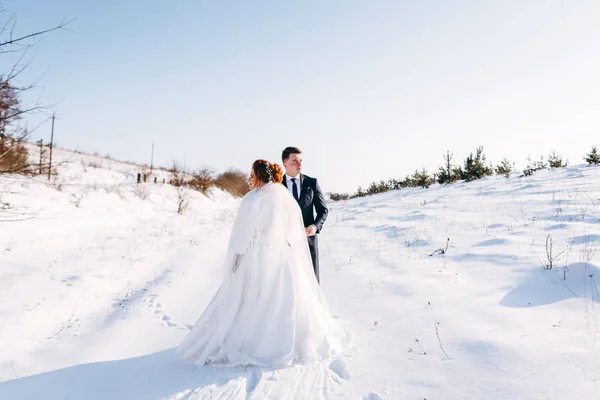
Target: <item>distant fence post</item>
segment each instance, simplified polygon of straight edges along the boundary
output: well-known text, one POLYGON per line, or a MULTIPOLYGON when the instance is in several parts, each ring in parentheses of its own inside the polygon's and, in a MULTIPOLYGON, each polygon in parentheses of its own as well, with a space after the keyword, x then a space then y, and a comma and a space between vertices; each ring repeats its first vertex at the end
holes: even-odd
POLYGON ((39 143, 40 149, 39 169, 39 173, 41 176, 43 169, 43 139, 40 139, 39 143))
POLYGON ((137 183, 140 184, 141 182, 141 173, 138 173, 137 176, 137 183))
POLYGON ((158 179, 155 175, 154 179, 154 183, 157 184, 157 181, 158 179))

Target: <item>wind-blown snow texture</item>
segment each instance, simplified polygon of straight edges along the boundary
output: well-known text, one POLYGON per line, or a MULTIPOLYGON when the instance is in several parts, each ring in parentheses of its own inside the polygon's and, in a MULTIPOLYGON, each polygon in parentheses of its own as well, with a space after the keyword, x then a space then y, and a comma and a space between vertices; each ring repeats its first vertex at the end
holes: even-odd
MULTIPOLYGON (((169 185, 135 185, 136 166, 58 150, 56 158, 71 161, 60 167, 60 176, 51 180, 0 175, 0 399, 179 399, 352 399, 361 400, 430 399, 600 399, 600 265, 596 251, 600 248, 600 168, 576 167, 540 172, 531 177, 494 177, 475 182, 400 191, 333 204, 321 237, 322 285, 332 310, 354 335, 354 346, 346 357, 321 364, 274 370, 255 368, 198 368, 178 360, 173 351, 216 291, 221 274, 221 261, 238 201, 215 189, 208 197, 192 191, 185 215, 177 215, 177 190, 169 185), (558 257, 553 270, 543 270, 548 234, 558 257), (450 243, 445 255, 435 250, 446 247, 447 237, 450 243)), ((161 171, 159 182, 169 174, 161 171)))

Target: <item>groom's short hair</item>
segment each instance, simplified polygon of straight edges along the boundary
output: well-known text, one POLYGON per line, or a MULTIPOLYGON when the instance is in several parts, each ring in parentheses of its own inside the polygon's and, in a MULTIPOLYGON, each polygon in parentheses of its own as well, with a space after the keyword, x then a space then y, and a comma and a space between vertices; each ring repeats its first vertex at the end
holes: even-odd
POLYGON ((282 162, 284 162, 288 159, 291 154, 302 154, 302 152, 299 148, 295 147, 287 147, 283 150, 282 155, 282 162))

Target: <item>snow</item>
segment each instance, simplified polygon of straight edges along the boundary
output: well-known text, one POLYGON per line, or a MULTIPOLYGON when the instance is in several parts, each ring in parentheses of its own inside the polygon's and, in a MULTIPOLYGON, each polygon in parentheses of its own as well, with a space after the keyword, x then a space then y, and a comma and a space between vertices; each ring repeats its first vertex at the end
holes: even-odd
POLYGON ((600 246, 600 168, 579 166, 540 172, 530 177, 492 177, 473 182, 419 189, 409 189, 331 204, 330 216, 320 237, 323 289, 333 311, 354 335, 354 344, 346 356, 319 364, 280 369, 196 367, 178 360, 173 351, 215 293, 221 274, 220 266, 238 201, 216 189, 207 196, 189 191, 189 208, 177 216, 177 189, 161 182, 169 173, 158 170, 159 184, 136 185, 135 177, 144 167, 56 149, 53 157, 63 163, 56 178, 0 176, 0 204, 10 204, 0 209, 0 353, 0 399, 355 399, 359 400, 434 399, 595 399, 600 397, 600 265, 596 251, 600 246), (548 234, 558 258, 552 270, 544 270, 548 234))

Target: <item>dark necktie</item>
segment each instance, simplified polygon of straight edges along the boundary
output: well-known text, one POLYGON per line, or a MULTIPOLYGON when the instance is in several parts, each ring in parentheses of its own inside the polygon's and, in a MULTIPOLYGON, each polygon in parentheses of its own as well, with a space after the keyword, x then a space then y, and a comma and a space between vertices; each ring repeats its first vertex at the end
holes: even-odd
POLYGON ((296 184, 296 178, 292 178, 291 180, 293 185, 293 190, 292 188, 293 195, 296 200, 299 200, 298 192, 296 184))

